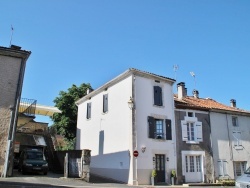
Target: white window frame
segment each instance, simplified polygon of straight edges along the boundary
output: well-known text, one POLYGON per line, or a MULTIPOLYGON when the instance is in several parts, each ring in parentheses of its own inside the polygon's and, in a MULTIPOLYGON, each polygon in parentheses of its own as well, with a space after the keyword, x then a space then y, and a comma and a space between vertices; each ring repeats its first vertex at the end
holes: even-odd
POLYGON ((241 176, 243 173, 244 175, 244 172, 247 168, 247 161, 236 161, 232 162, 234 163, 234 174, 235 178, 241 176), (238 168, 239 166, 241 173, 240 171, 241 174, 237 176, 237 171, 236 173, 237 169, 237 165, 239 165, 238 168))

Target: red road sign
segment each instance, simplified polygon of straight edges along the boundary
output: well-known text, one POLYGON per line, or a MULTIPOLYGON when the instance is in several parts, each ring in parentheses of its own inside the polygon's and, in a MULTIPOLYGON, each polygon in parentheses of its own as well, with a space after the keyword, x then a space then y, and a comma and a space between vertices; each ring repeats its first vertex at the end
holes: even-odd
POLYGON ((137 150, 134 150, 133 155, 134 157, 138 157, 139 153, 137 150))

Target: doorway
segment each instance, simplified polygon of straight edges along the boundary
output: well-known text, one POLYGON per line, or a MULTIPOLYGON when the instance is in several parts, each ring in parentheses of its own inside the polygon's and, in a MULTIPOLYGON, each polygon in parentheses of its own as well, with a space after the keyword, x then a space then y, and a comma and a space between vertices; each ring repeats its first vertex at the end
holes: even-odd
POLYGON ((159 182, 165 182, 165 155, 159 154, 157 154, 155 155, 156 159, 156 164, 157 180, 159 182))

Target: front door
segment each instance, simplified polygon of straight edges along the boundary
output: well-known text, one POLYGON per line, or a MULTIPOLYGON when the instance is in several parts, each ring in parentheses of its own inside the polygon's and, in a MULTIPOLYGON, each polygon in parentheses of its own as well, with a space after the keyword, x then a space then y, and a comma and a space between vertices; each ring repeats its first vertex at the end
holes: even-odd
POLYGON ((185 176, 186 182, 202 182, 202 167, 201 162, 202 156, 200 155, 186 155, 185 158, 185 176))
POLYGON ((165 182, 165 155, 156 154, 155 157, 156 155, 156 165, 157 177, 157 181, 160 182, 165 182))

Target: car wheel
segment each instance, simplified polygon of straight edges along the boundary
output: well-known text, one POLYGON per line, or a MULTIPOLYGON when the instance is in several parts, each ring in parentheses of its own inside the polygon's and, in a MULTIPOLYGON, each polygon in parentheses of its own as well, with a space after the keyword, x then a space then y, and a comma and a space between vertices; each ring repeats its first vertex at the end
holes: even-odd
POLYGON ((26 173, 26 171, 22 169, 22 174, 25 175, 26 173))
POLYGON ((44 175, 47 175, 47 172, 43 172, 44 175))
POLYGON ((18 172, 21 172, 21 168, 18 168, 18 172))

